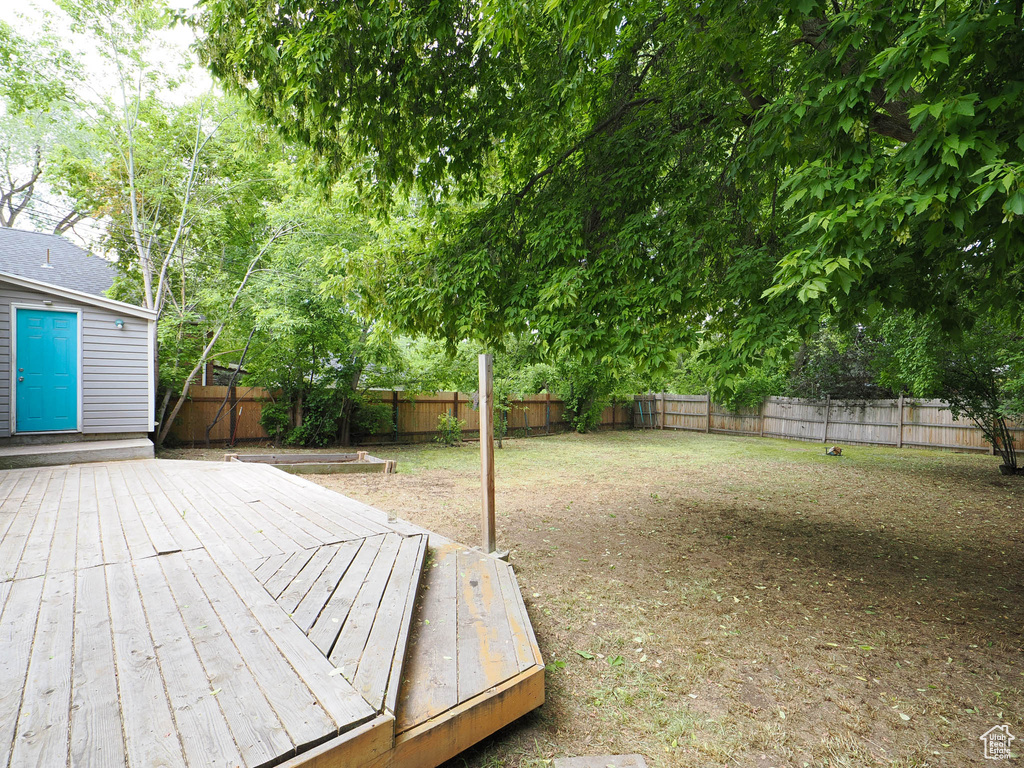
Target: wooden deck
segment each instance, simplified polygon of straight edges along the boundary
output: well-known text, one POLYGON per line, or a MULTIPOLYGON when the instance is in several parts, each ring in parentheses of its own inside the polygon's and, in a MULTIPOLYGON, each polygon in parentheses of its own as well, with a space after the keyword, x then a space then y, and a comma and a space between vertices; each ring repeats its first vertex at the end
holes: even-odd
POLYGON ((148 461, 6 470, 0 479, 0 766, 316 766, 433 767, 543 703, 543 663, 513 572, 506 564, 365 506, 265 464, 148 461))

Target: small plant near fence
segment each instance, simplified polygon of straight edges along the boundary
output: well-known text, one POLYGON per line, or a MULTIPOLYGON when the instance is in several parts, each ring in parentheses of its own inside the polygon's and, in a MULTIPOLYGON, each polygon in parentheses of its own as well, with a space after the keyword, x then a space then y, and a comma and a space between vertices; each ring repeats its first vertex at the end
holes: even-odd
POLYGON ((462 430, 465 425, 465 421, 455 417, 450 413, 445 413, 438 416, 438 433, 434 440, 448 447, 461 445, 462 441, 462 430))

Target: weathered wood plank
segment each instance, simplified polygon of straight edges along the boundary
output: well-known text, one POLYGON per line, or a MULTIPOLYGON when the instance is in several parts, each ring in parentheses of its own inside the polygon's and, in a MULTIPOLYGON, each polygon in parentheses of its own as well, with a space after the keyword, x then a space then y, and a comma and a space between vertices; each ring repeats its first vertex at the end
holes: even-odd
POLYGON ((508 623, 516 658, 521 672, 539 663, 533 639, 530 632, 531 626, 529 622, 518 586, 514 583, 511 566, 497 561, 495 567, 497 579, 500 590, 500 598, 505 608, 505 615, 508 623))
POLYGON ((80 570, 76 574, 76 594, 70 735, 70 764, 72 768, 124 768, 126 763, 119 708, 119 700, 104 569, 94 567, 80 570))
POLYGON ((37 508, 52 471, 46 470, 26 477, 28 482, 27 486, 19 484, 17 492, 13 492, 3 504, 3 508, 13 514, 13 518, 0 540, 0 580, 14 578, 33 527, 36 521, 35 516, 37 508))
MULTIPOLYGON (((271 640, 287 658, 289 663, 315 698, 341 729, 349 728, 366 721, 375 714, 349 684, 332 674, 331 665, 269 595, 260 583, 237 561, 224 560, 215 563, 247 610, 271 640)), ((196 573, 195 564, 201 561, 197 549, 195 555, 186 552, 186 558, 196 573)))
POLYGON ((153 545, 142 521, 141 516, 134 499, 128 491, 124 476, 123 468, 115 463, 107 465, 114 502, 128 548, 130 558, 136 560, 155 555, 157 550, 153 545))
POLYGON ((237 647, 246 667, 256 678, 293 743, 299 747, 315 742, 338 729, 338 725, 315 698, 266 631, 208 554, 199 549, 183 553, 184 559, 228 635, 237 647))
POLYGON ((99 518, 99 508, 96 490, 96 471, 94 466, 85 465, 81 469, 77 516, 77 541, 75 565, 76 569, 90 568, 104 563, 99 518))
POLYGON ((291 551, 314 548, 320 544, 320 540, 307 534, 287 520, 268 512, 266 506, 259 502, 259 496, 250 488, 238 488, 235 494, 224 490, 227 464, 218 464, 216 473, 203 473, 202 477, 206 495, 226 516, 231 518, 236 528, 245 531, 250 541, 266 555, 281 551, 291 551))
POLYGON ((0 722, 0 755, 10 756, 17 726, 40 605, 44 582, 42 577, 16 581, 11 585, 6 605, 0 620, 0 722))
POLYGON ((71 570, 45 576, 32 650, 23 692, 23 703, 19 716, 16 736, 10 760, 13 766, 37 766, 41 768, 66 765, 68 760, 69 720, 74 614, 75 576, 71 570))
POLYGON ((457 569, 456 554, 461 545, 450 544, 430 548, 415 611, 413 615, 413 628, 408 642, 409 648, 399 694, 399 704, 396 709, 396 730, 400 732, 449 710, 458 704, 458 669, 455 650, 458 642, 457 627, 457 569))
POLYGON ((458 573, 458 635, 459 701, 463 702, 517 674, 519 670, 497 578, 493 559, 480 553, 465 549, 457 551, 458 573))
POLYGON ((259 483, 261 498, 275 499, 330 531, 335 532, 342 538, 365 537, 390 531, 384 513, 329 491, 309 481, 266 465, 236 463, 229 466, 247 474, 253 483, 259 483))
POLYGON ((59 570, 74 570, 77 558, 79 500, 81 476, 81 467, 73 466, 66 470, 64 484, 58 506, 56 521, 47 561, 46 572, 53 573, 59 570))
POLYGON ((134 474, 144 489, 155 510, 180 549, 194 549, 203 545, 192 529, 184 520, 186 512, 173 503, 158 482, 154 473, 158 472, 159 462, 144 461, 146 462, 133 462, 126 464, 126 470, 134 474))
POLYGON ((264 482, 255 483, 249 482, 239 473, 227 470, 222 473, 221 481, 224 487, 241 498, 251 499, 250 504, 258 504, 263 513, 278 520, 286 521, 307 536, 312 538, 312 542, 307 546, 311 547, 338 542, 337 531, 328 523, 326 527, 319 522, 324 520, 319 514, 301 515, 293 510, 290 506, 263 492, 264 482))
MULTIPOLYGON (((244 659, 180 553, 159 558, 159 562, 203 666, 211 690, 221 690, 218 699, 235 740, 247 765, 258 765, 294 751, 294 744, 268 698, 277 692, 272 686, 265 692, 244 659)), ((267 684, 273 686, 274 680, 262 676, 262 670, 258 670, 267 684)), ((282 707, 287 715, 292 709, 286 704, 282 707)), ((295 727, 300 730, 306 726, 304 721, 295 727)))
POLYGON ((308 631, 308 637, 325 656, 330 653, 344 624, 347 620, 357 595, 370 570, 384 540, 384 535, 378 535, 364 539, 362 545, 342 579, 308 631))
POLYGON ((160 641, 154 647, 178 736, 188 764, 194 766, 207 764, 212 756, 223 765, 239 765, 242 760, 217 698, 220 691, 212 687, 193 645, 191 637, 182 620, 179 609, 171 593, 158 557, 135 562, 136 579, 149 626, 159 628, 160 641))
POLYGON ((250 569, 260 582, 264 583, 276 573, 294 553, 282 553, 249 563, 250 569))
MULTIPOLYGON (((154 550, 158 554, 165 554, 178 551, 182 548, 177 539, 170 531, 164 517, 160 512, 138 476, 134 466, 129 462, 120 467, 125 483, 136 507, 141 521, 154 550)), ((173 516, 168 516, 168 520, 174 520, 173 516)))
POLYGON ((129 555, 128 548, 121 525, 116 504, 113 497, 113 489, 110 481, 108 467, 104 466, 97 467, 95 475, 96 491, 103 562, 108 564, 127 561, 129 555))
POLYGON ((269 594, 276 599, 298 579, 299 583, 295 584, 292 591, 300 593, 293 599, 296 604, 312 583, 329 560, 331 552, 321 549, 306 549, 293 552, 285 562, 264 584, 269 594), (305 577, 300 579, 299 574, 306 570, 305 577))
POLYGON ((206 550, 219 556, 237 557, 244 562, 264 557, 259 551, 237 533, 220 515, 201 493, 190 492, 188 497, 181 489, 189 486, 188 476, 180 474, 180 470, 166 466, 176 462, 159 463, 152 473, 153 480, 170 501, 173 507, 180 511, 185 522, 193 531, 206 550))
MULTIPOLYGON (((34 516, 34 522, 24 546, 16 573, 18 579, 31 578, 44 575, 49 557, 49 549, 51 544, 65 478, 65 470, 57 469, 49 474, 34 516)), ((26 506, 32 508, 32 503, 26 498, 26 506)))
POLYGON ((423 564, 426 535, 401 538, 392 570, 373 619, 373 624, 355 670, 352 682, 357 691, 378 711, 384 709, 390 681, 394 672, 394 687, 397 689, 404 657, 416 591, 423 564))
POLYGON ((370 569, 357 594, 337 640, 330 654, 331 663, 341 670, 347 680, 352 681, 364 650, 385 590, 395 565, 395 561, 401 545, 402 537, 397 534, 386 534, 370 569))
POLYGON ((421 723, 398 736, 393 750, 363 768, 434 768, 513 721, 544 704, 544 667, 534 667, 430 720, 421 723))
POLYGON ((131 564, 118 563, 104 566, 119 690, 120 709, 128 766, 165 766, 169 768, 187 765, 178 738, 151 637, 131 564))
POLYGON ((363 543, 361 538, 333 546, 334 556, 291 613, 293 621, 305 632, 309 631, 331 597, 359 551, 363 543))
POLYGON ((240 500, 226 500, 217 491, 210 471, 190 472, 188 485, 183 490, 187 497, 219 533, 224 534, 229 530, 234 532, 230 537, 225 536, 225 541, 240 557, 244 561, 250 559, 236 550, 237 542, 244 541, 258 556, 267 557, 285 551, 293 551, 300 548, 292 542, 286 541, 282 534, 276 541, 267 535, 259 525, 254 525, 240 500))
POLYGON ((528 611, 522 598, 522 590, 519 584, 514 568, 509 564, 508 571, 514 592, 518 597, 517 603, 521 611, 521 615, 528 638, 533 650, 535 660, 538 665, 544 666, 544 662, 534 628, 530 620, 528 611))

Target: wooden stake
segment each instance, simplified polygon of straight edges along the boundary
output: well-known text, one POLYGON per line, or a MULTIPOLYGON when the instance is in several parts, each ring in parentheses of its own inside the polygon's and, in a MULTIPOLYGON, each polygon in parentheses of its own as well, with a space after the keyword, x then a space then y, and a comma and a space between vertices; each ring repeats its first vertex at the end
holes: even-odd
POLYGON ((824 418, 822 442, 823 444, 827 442, 827 436, 829 420, 829 416, 831 397, 827 394, 824 414, 824 418))
POLYGON ((903 428, 904 394, 901 392, 899 396, 898 404, 897 435, 896 448, 903 448, 903 428))
POLYGON ((711 417, 711 405, 710 394, 706 393, 705 397, 706 407, 706 412, 705 433, 710 433, 711 417))
POLYGON ((480 418, 481 467, 482 479, 482 540, 483 548, 486 553, 493 553, 496 549, 495 522, 495 501, 493 419, 493 359, 491 354, 480 354, 479 359, 480 418))

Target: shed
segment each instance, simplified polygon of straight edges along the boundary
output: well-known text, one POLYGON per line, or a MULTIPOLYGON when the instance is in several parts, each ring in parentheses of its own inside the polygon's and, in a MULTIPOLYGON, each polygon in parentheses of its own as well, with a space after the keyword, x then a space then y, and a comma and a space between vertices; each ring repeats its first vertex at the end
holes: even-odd
POLYGON ((113 264, 80 248, 60 236, 0 228, 0 446, 105 439, 139 439, 154 431, 156 315, 153 311, 106 297, 116 275, 113 264))

